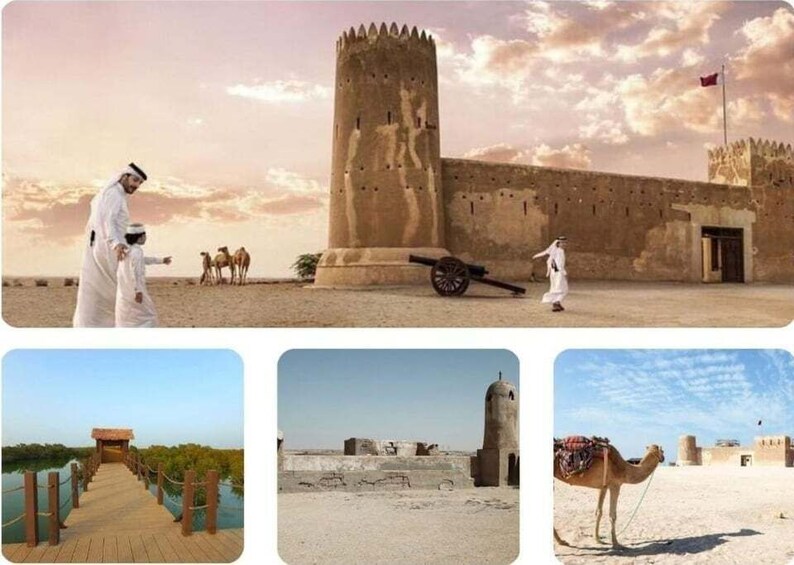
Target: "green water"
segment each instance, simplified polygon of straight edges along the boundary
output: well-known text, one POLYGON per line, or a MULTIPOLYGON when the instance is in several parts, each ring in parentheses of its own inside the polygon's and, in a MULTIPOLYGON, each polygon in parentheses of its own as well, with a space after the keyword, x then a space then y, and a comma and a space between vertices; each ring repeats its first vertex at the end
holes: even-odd
MULTIPOLYGON (((36 471, 38 485, 47 485, 48 472, 59 471, 59 482, 65 481, 71 474, 70 464, 76 460, 37 460, 2 464, 2 492, 23 486, 25 470, 36 471)), ((2 495, 2 523, 4 524, 12 520, 24 512, 24 492, 20 490, 2 495)), ((9 526, 2 528, 2 543, 13 543, 25 541, 24 519, 9 526)), ((71 483, 68 481, 59 488, 61 509, 59 518, 64 521, 72 509, 71 494, 71 483)), ((48 517, 38 516, 39 540, 47 540, 49 531, 48 517)), ((38 488, 38 510, 45 513, 48 509, 47 490, 38 488)))

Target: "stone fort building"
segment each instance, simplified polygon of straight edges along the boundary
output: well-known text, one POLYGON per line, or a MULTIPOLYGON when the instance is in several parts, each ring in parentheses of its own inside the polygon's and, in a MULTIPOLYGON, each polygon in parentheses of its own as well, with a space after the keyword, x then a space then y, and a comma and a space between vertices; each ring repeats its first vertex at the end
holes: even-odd
POLYGON ((794 282, 794 154, 790 145, 749 139, 716 148, 708 153, 708 182, 691 181, 446 158, 441 158, 438 80, 434 39, 415 28, 371 24, 344 32, 336 44, 336 72, 328 249, 322 255, 315 278, 318 285, 365 285, 425 282, 426 268, 408 263, 408 254, 435 256, 454 255, 468 262, 486 264, 496 277, 522 279, 532 275, 532 255, 548 246, 557 235, 564 234, 571 240, 569 256, 576 278, 700 282, 794 282))
POLYGON ((401 440, 377 440, 365 438, 350 438, 344 441, 344 455, 324 454, 285 453, 282 435, 278 440, 278 492, 308 492, 322 490, 361 491, 411 489, 453 490, 483 486, 520 486, 519 422, 519 404, 518 391, 513 384, 503 379, 500 372, 499 379, 490 385, 485 393, 483 447, 474 455, 440 453, 435 444, 401 440))
POLYGON ((775 436, 759 436, 754 438, 753 446, 742 446, 736 441, 727 440, 718 441, 714 447, 698 447, 695 435, 684 435, 679 438, 677 466, 710 465, 745 466, 777 466, 790 467, 794 466, 794 450, 792 446, 790 436, 781 435, 775 436))

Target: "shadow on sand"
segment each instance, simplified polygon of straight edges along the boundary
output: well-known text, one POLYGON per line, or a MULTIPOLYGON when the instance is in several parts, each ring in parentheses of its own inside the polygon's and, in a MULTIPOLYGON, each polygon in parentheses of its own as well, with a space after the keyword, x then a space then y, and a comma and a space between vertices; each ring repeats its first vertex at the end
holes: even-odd
POLYGON ((582 550, 604 555, 627 556, 635 556, 665 554, 682 555, 695 554, 711 550, 727 542, 729 537, 742 537, 759 535, 763 533, 749 529, 742 529, 737 532, 729 533, 720 533, 676 538, 662 539, 637 544, 618 549, 614 549, 608 545, 601 547, 596 546, 578 547, 570 546, 571 549, 582 550))

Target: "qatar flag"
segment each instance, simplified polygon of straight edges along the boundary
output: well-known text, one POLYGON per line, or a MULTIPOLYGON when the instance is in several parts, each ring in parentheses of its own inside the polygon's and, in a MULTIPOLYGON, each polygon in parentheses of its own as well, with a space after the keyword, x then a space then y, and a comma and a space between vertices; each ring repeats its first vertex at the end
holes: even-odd
POLYGON ((700 77, 700 82, 702 87, 714 86, 718 84, 719 73, 714 73, 704 77, 700 77))

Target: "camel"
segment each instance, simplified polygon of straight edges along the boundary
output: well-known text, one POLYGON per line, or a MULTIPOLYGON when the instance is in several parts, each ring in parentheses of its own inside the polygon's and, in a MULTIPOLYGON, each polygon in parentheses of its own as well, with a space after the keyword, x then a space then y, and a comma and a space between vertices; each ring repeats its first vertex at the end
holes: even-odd
POLYGON ((204 251, 199 254, 202 258, 202 267, 203 271, 199 281, 199 285, 203 285, 207 284, 212 285, 214 282, 214 276, 213 272, 214 262, 207 251, 204 251))
MULTIPOLYGON (((594 534, 596 543, 603 543, 600 538, 599 531, 603 505, 607 489, 610 495, 611 541, 613 548, 622 548, 617 539, 615 531, 617 512, 617 504, 621 486, 625 484, 638 484, 644 481, 653 473, 657 466, 664 461, 663 449, 656 444, 647 446, 645 455, 638 465, 632 465, 625 461, 614 446, 608 445, 607 467, 605 475, 604 468, 604 457, 598 455, 594 456, 591 467, 583 472, 564 478, 561 471, 559 462, 555 456, 554 465, 554 477, 570 485, 600 489, 596 513, 596 517, 594 534)), ((570 546, 567 542, 562 540, 554 527, 553 531, 555 540, 561 545, 570 546)))
POLYGON ((247 274, 250 264, 250 255, 243 246, 234 252, 233 261, 237 271, 238 284, 241 285, 246 284, 247 280, 247 274))
POLYGON ((229 252, 228 247, 224 246, 217 249, 219 253, 214 257, 217 280, 217 284, 223 284, 223 278, 222 269, 228 267, 230 271, 230 282, 233 283, 235 270, 234 269, 234 264, 232 255, 229 252))

